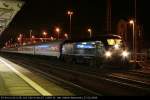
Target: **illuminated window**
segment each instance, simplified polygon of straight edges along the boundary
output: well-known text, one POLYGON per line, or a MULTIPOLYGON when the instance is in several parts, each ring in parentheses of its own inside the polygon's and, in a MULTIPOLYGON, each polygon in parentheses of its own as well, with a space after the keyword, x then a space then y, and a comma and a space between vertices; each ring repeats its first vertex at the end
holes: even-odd
POLYGON ((91 49, 95 48, 95 42, 81 42, 83 43, 79 43, 75 46, 77 46, 77 48, 82 49, 91 49))
POLYGON ((116 44, 119 45, 122 43, 120 39, 116 39, 116 44))
POLYGON ((121 40, 119 39, 109 39, 107 40, 108 44, 109 45, 113 46, 116 45, 121 45, 121 40))
POLYGON ((94 46, 90 45, 77 45, 77 48, 79 48, 83 49, 81 48, 85 49, 89 49, 96 48, 94 46))
POLYGON ((108 44, 109 45, 115 45, 115 40, 113 39, 109 39, 107 40, 108 44))

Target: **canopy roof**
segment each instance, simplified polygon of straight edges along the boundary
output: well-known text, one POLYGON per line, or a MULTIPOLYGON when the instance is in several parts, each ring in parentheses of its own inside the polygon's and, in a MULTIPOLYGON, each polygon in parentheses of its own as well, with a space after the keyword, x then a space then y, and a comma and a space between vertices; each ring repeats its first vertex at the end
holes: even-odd
POLYGON ((0 36, 2 33, 8 26, 15 16, 22 7, 24 3, 22 1, 18 0, 0 0, 0 36))

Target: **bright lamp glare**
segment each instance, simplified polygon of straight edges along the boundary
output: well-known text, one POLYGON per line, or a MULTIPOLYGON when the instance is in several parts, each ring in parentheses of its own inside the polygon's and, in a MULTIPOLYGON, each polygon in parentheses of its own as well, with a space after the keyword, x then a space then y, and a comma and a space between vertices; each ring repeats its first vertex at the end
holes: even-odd
POLYGON ((131 19, 129 23, 131 24, 134 24, 134 21, 132 20, 131 19))
POLYGON ((112 53, 109 51, 108 50, 105 54, 106 57, 108 58, 112 56, 112 53))
POLYGON ((123 57, 128 57, 129 56, 129 52, 125 51, 123 51, 122 54, 123 57))

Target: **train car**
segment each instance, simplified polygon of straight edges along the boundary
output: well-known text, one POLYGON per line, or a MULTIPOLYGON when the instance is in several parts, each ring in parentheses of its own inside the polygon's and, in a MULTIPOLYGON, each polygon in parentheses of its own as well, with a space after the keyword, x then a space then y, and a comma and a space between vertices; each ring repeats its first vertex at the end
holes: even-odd
POLYGON ((22 46, 18 47, 18 53, 25 54, 35 55, 34 54, 34 46, 32 45, 25 45, 27 46, 22 46))
POLYGON ((61 46, 63 42, 64 41, 59 40, 61 41, 53 41, 46 43, 36 44, 35 46, 35 50, 34 51, 35 55, 50 56, 60 58, 61 54, 61 46))
POLYGON ((4 52, 9 52, 34 55, 48 56, 55 57, 59 59, 63 60, 67 62, 86 63, 87 63, 92 66, 99 66, 103 64, 107 64, 114 65, 122 64, 124 65, 129 64, 130 56, 130 54, 128 50, 124 45, 120 36, 116 35, 104 35, 106 36, 102 36, 89 39, 77 40, 69 40, 63 41, 63 40, 47 42, 48 43, 42 43, 30 45, 27 45, 14 48, 5 48, 1 50, 4 52))
POLYGON ((58 58, 60 58, 61 54, 61 44, 64 42, 60 40, 61 41, 54 41, 43 43, 33 44, 21 46, 13 48, 4 48, 0 50, 3 52, 18 53, 22 54, 37 55, 46 56, 50 56, 58 58))
POLYGON ((93 66, 100 66, 102 64, 109 64, 113 65, 124 64, 128 64, 129 62, 129 54, 128 50, 124 45, 120 36, 114 35, 105 35, 107 36, 102 36, 90 39, 79 40, 71 41, 65 41, 62 47, 62 59, 68 62, 72 62, 73 61, 79 63, 88 63, 93 66))
POLYGON ((11 47, 8 48, 4 47, 6 48, 2 48, 0 51, 3 52, 7 52, 14 53, 18 53, 18 48, 16 47, 11 48, 13 47, 9 48, 11 47))

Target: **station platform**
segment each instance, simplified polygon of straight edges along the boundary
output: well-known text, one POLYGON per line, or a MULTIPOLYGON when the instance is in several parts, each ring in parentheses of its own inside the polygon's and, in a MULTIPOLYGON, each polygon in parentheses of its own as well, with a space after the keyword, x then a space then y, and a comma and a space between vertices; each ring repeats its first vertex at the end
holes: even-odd
POLYGON ((26 69, 6 59, 2 57, 0 57, 0 96, 74 96, 74 94, 70 92, 71 91, 65 89, 60 86, 57 85, 52 82, 49 81, 45 79, 41 76, 26 69))

